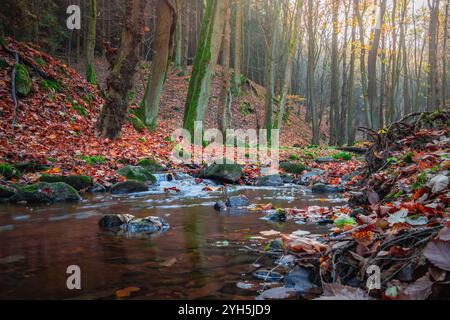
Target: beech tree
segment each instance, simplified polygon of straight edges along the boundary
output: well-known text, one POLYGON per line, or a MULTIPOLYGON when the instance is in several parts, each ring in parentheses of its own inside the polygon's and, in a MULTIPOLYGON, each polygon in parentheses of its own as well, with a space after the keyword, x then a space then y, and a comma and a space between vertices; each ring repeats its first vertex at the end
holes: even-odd
POLYGON ((86 77, 89 83, 94 84, 97 82, 94 64, 95 48, 96 44, 97 12, 96 5, 96 0, 90 0, 89 3, 88 28, 88 34, 86 40, 86 58, 87 66, 86 77))
POLYGON ((133 89, 134 83, 134 76, 139 59, 137 48, 142 40, 144 24, 144 16, 145 0, 126 0, 120 47, 114 61, 111 72, 107 80, 107 98, 97 123, 97 130, 99 135, 106 138, 115 139, 120 135, 121 129, 127 118, 128 104, 128 92, 133 89))

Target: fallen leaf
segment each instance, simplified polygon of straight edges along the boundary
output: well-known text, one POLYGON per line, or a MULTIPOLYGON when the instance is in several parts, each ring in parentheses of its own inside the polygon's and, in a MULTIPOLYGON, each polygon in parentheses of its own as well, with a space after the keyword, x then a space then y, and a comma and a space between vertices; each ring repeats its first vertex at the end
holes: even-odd
POLYGON ((434 265, 446 271, 450 271, 450 243, 446 241, 438 240, 433 240, 429 242, 424 251, 424 256, 434 265))
POLYGON ((264 231, 258 232, 262 235, 260 236, 267 237, 272 237, 280 235, 280 232, 273 230, 269 230, 271 231, 264 231))
POLYGON ((410 285, 404 290, 404 294, 408 296, 411 300, 425 300, 431 295, 432 291, 432 287, 433 283, 430 279, 429 274, 426 274, 426 275, 420 278, 410 285))
POLYGON ((313 300, 372 300, 371 296, 368 296, 366 292, 359 288, 355 288, 336 283, 324 283, 323 286, 324 291, 322 296, 313 300))
POLYGON ((121 289, 116 291, 116 297, 119 298, 124 298, 129 297, 132 293, 140 291, 141 289, 137 287, 126 287, 128 288, 121 289))

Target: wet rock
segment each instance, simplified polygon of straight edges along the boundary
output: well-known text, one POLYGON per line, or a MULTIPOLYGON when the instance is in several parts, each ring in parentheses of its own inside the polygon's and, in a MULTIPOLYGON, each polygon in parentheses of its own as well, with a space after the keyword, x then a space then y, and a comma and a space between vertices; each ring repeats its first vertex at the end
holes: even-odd
POLYGON ((224 201, 219 201, 214 205, 214 209, 220 212, 226 211, 227 210, 227 206, 224 201))
POLYGON ((355 177, 360 175, 361 173, 357 171, 356 171, 349 173, 343 176, 342 177, 341 179, 343 183, 349 182, 350 181, 355 177))
POLYGON ((121 182, 116 184, 112 186, 110 192, 113 194, 127 194, 132 193, 145 192, 149 190, 148 186, 144 183, 140 181, 128 180, 130 181, 121 182))
POLYGON ((62 182, 54 183, 50 183, 42 182, 37 184, 18 187, 18 192, 14 196, 9 199, 10 202, 44 203, 61 202, 74 202, 82 200, 78 192, 74 188, 67 184, 62 182))
POLYGON ((229 197, 226 202, 226 206, 230 208, 233 208, 246 207, 250 205, 250 203, 247 197, 243 195, 241 195, 237 196, 229 197))
POLYGON ((349 200, 349 205, 352 207, 356 207, 368 204, 369 202, 367 195, 367 193, 363 192, 352 192, 351 190, 349 200))
POLYGON ((13 166, 9 164, 4 163, 0 163, 0 175, 4 177, 9 180, 13 179, 14 178, 19 178, 20 176, 20 172, 13 166))
POLYGON ((279 175, 267 175, 269 176, 264 176, 258 177, 256 182, 256 186, 266 186, 273 187, 282 186, 285 184, 279 175))
POLYGON ((279 287, 278 288, 274 288, 263 291, 260 295, 256 297, 256 300, 292 300, 297 298, 297 293, 293 288, 279 287))
POLYGON ((165 168, 153 159, 143 159, 138 162, 138 166, 142 167, 147 170, 151 173, 156 173, 165 171, 165 168))
POLYGON ((300 295, 305 293, 312 289, 317 287, 311 280, 313 270, 309 268, 299 267, 301 266, 296 266, 285 278, 285 288, 292 288, 300 295))
POLYGON ((92 186, 93 182, 92 178, 88 176, 81 175, 63 176, 43 175, 39 178, 41 182, 53 183, 62 182, 67 184, 71 186, 78 191, 86 189, 92 186))
POLYGON ((133 180, 138 181, 145 182, 153 184, 156 183, 156 177, 148 170, 140 166, 126 166, 121 169, 117 171, 117 173, 124 177, 125 177, 129 180, 133 180))
POLYGON ((332 224, 335 222, 331 219, 321 219, 323 220, 319 220, 318 219, 317 224, 322 225, 327 225, 332 224))
POLYGON ((254 272, 253 275, 255 278, 268 282, 279 282, 283 280, 283 276, 279 273, 274 271, 263 269, 261 269, 254 272))
POLYGON ((200 175, 201 178, 213 180, 226 183, 237 184, 241 178, 242 174, 243 166, 236 164, 212 164, 203 171, 200 175))
POLYGON ((125 214, 119 214, 115 215, 106 215, 101 218, 99 222, 99 226, 103 229, 115 231, 120 231, 128 234, 149 233, 153 233, 166 231, 170 227, 166 220, 162 218, 152 216, 144 218, 137 218, 131 215, 125 214))
POLYGON ((273 239, 275 240, 271 240, 266 246, 266 251, 283 251, 284 249, 284 245, 281 239, 273 239))
POLYGON ((282 162, 281 164, 280 162, 280 167, 284 172, 292 174, 300 174, 304 171, 308 169, 308 167, 303 164, 294 162, 282 162))
POLYGON ((32 89, 32 81, 29 73, 27 69, 23 64, 18 63, 15 65, 16 69, 16 79, 15 83, 16 87, 16 92, 23 97, 28 96, 30 93, 32 89))
POLYGON ((101 184, 97 183, 88 189, 88 192, 93 193, 103 193, 107 192, 107 191, 106 187, 101 184))
POLYGON ((277 265, 291 267, 295 264, 295 256, 291 255, 287 255, 283 256, 275 262, 277 265))
POLYGON ((362 208, 358 208, 354 210, 350 213, 350 217, 355 218, 356 218, 360 215, 366 215, 366 213, 364 209, 362 208))
POLYGON ((16 194, 17 190, 14 189, 14 188, 7 186, 0 185, 0 201, 5 200, 7 200, 16 194))
POLYGON ((281 180, 282 178, 283 183, 290 184, 295 183, 295 179, 293 175, 287 174, 282 174, 281 176, 280 174, 281 180))
POLYGON ((312 172, 308 172, 302 175, 300 178, 299 184, 307 186, 308 185, 310 185, 311 181, 316 177, 320 177, 321 180, 323 173, 323 171, 310 171, 312 172))
POLYGON ((318 163, 324 163, 335 162, 335 159, 331 157, 319 157, 314 160, 318 163))
POLYGON ((339 193, 343 192, 343 188, 339 186, 335 186, 327 185, 320 183, 316 183, 312 188, 312 192, 315 193, 339 193))
POLYGON ((277 211, 268 214, 263 218, 264 220, 276 222, 283 222, 287 220, 287 216, 285 211, 281 210, 275 210, 277 211))

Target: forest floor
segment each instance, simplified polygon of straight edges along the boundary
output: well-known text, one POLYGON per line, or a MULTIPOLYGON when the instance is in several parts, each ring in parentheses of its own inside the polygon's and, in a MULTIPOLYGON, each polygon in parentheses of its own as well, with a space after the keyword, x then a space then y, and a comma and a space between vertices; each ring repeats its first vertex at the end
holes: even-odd
MULTIPOLYGON (((254 204, 252 209, 272 213, 307 223, 329 223, 332 227, 329 234, 316 236, 271 232, 262 234, 264 240, 258 253, 286 260, 287 255, 294 262, 296 275, 293 279, 316 278, 300 283, 308 294, 315 290, 324 299, 420 299, 449 297, 450 268, 449 159, 450 138, 448 133, 449 111, 419 115, 395 124, 380 132, 368 132, 374 139, 365 159, 328 147, 308 147, 310 129, 301 119, 305 117, 302 112, 290 118, 291 124, 282 135, 281 159, 303 165, 306 170, 294 174, 293 178, 300 180, 309 174, 307 185, 344 193, 349 199, 349 205, 341 207, 312 207, 302 210, 291 208, 276 208, 269 204, 254 204), (379 267, 382 280, 380 289, 368 290, 364 282, 368 275, 364 272, 371 266, 379 267), (294 148, 294 143, 305 148, 294 148)), ((115 171, 127 164, 135 165, 140 159, 153 158, 171 172, 189 170, 169 162, 169 155, 174 145, 169 139, 173 130, 181 125, 183 109, 189 78, 170 71, 162 99, 160 126, 153 132, 135 130, 132 124, 133 115, 123 129, 120 139, 113 141, 95 136, 96 119, 104 102, 98 89, 88 84, 80 74, 58 61, 30 46, 8 40, 8 48, 19 51, 21 60, 30 66, 32 86, 31 93, 25 97, 20 97, 16 111, 11 94, 11 76, 15 61, 13 54, 0 49, 0 163, 15 164, 29 162, 47 167, 17 175, 13 167, 3 164, 0 180, 2 185, 19 182, 24 184, 38 182, 42 174, 61 175, 84 174, 107 187, 116 182, 125 180, 115 171)), ((261 121, 263 107, 262 88, 252 84, 233 104, 234 127, 250 128, 256 126, 257 118, 261 121)), ((214 78, 211 105, 206 122, 208 128, 213 126, 217 108, 217 97, 220 91, 220 78, 214 78)), ((149 69, 144 66, 138 74, 136 92, 130 101, 140 102, 149 69)), ((260 166, 248 163, 243 172, 245 176, 240 183, 252 183, 260 174, 260 166)), ((286 285, 265 293, 265 298, 289 297, 293 288, 286 285)), ((97 67, 99 82, 103 83, 107 72, 105 64, 100 61, 97 67)))

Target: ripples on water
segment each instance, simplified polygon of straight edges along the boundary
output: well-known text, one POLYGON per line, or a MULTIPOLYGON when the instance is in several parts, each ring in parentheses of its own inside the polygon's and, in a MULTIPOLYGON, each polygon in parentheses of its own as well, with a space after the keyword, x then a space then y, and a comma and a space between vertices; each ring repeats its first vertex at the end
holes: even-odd
POLYGON ((71 298, 94 299, 115 299, 115 291, 132 286, 141 288, 133 298, 149 299, 253 299, 258 293, 237 286, 238 282, 254 281, 251 275, 255 268, 255 260, 262 264, 261 259, 241 249, 245 245, 256 246, 257 242, 249 240, 261 231, 273 229, 282 232, 292 232, 300 229, 314 233, 324 232, 323 227, 296 224, 292 221, 278 224, 262 220, 260 213, 251 212, 236 216, 220 214, 213 209, 213 204, 229 195, 245 194, 252 203, 272 203, 277 206, 303 208, 310 205, 335 205, 344 201, 337 196, 319 198, 306 188, 292 185, 279 188, 245 186, 227 187, 226 191, 207 192, 202 190, 207 186, 218 187, 210 180, 197 185, 192 178, 184 176, 183 180, 167 181, 164 175, 157 175, 159 185, 148 192, 123 196, 101 195, 86 195, 81 203, 30 206, 0 205, 0 299, 14 298, 25 299, 64 299, 71 298), (161 216, 169 222, 171 228, 159 237, 144 238, 140 237, 126 238, 100 231, 97 223, 102 214, 130 213, 138 217, 161 216), (66 287, 66 268, 70 265, 80 265, 82 276, 82 291, 69 291, 66 287), (163 191, 174 186, 181 191, 174 193, 163 191))

